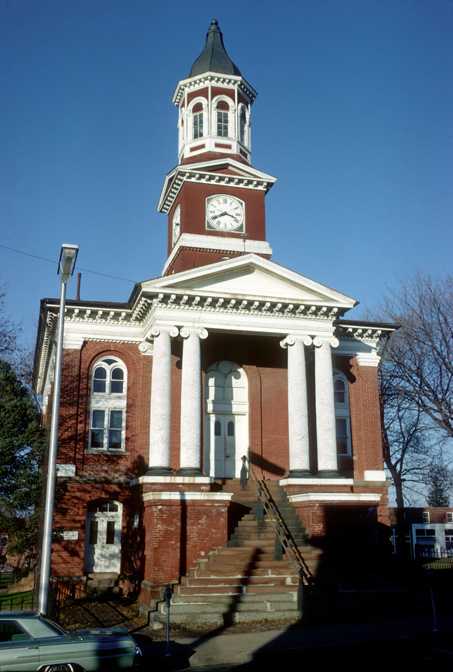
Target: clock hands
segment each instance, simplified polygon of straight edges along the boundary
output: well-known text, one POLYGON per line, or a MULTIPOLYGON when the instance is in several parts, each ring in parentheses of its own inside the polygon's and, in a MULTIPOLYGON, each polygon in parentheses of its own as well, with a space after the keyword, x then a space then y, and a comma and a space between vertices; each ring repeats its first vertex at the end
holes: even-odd
POLYGON ((223 212, 219 214, 212 217, 211 218, 212 220, 216 219, 225 215, 231 216, 228 212, 224 211, 223 212))
POLYGON ((236 217, 230 213, 225 211, 217 215, 212 216, 211 219, 212 220, 219 218, 226 215, 236 220, 236 217))

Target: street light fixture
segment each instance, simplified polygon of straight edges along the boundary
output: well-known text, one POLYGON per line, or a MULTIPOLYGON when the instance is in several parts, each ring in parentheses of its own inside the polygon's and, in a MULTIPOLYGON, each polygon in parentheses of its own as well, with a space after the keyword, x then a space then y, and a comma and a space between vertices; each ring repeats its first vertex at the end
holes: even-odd
POLYGON ((41 557, 39 589, 39 613, 46 615, 48 608, 48 601, 50 577, 53 514, 56 474, 56 462, 58 443, 59 414, 64 330, 64 319, 67 284, 74 271, 76 259, 79 249, 78 245, 62 244, 57 272, 60 276, 60 300, 57 333, 56 359, 50 434, 44 518, 41 557))

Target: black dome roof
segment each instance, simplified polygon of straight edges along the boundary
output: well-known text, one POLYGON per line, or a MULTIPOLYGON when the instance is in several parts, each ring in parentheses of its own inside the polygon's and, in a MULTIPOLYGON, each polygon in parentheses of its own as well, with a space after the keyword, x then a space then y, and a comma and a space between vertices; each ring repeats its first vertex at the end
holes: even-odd
POLYGON ((203 51, 193 64, 190 72, 189 77, 197 76, 209 71, 224 74, 241 76, 241 72, 229 57, 225 49, 223 41, 223 36, 216 19, 212 19, 206 38, 206 43, 203 51))

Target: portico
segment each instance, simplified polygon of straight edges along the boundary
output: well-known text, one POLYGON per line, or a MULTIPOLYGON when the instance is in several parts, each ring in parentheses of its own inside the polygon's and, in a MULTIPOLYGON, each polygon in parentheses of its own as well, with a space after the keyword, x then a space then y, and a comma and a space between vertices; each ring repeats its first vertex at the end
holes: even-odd
MULTIPOLYGON (((255 339, 281 338, 280 345, 286 352, 288 415, 287 431, 288 471, 291 478, 302 478, 314 475, 314 465, 310 463, 309 416, 306 365, 307 352, 312 350, 314 362, 314 385, 316 436, 316 472, 319 477, 339 477, 338 469, 332 356, 340 341, 335 335, 335 321, 354 300, 327 289, 256 255, 248 255, 233 260, 223 261, 201 269, 195 269, 143 284, 143 297, 153 294, 153 323, 148 336, 153 348, 153 366, 151 383, 149 476, 169 474, 170 428, 172 422, 179 422, 179 466, 177 473, 182 476, 237 477, 242 454, 248 454, 248 431, 242 422, 236 422, 233 416, 245 416, 249 397, 241 398, 242 408, 234 398, 220 401, 203 392, 202 351, 211 334, 253 335, 255 339), (171 340, 182 342, 180 405, 171 404, 171 340), (215 467, 221 441, 235 453, 235 463, 226 467, 215 467), (247 295, 237 296, 237 287, 242 281, 247 288, 247 295), (264 284, 268 293, 265 297, 261 292, 264 284)), ((243 362, 235 361, 238 371, 243 362)))

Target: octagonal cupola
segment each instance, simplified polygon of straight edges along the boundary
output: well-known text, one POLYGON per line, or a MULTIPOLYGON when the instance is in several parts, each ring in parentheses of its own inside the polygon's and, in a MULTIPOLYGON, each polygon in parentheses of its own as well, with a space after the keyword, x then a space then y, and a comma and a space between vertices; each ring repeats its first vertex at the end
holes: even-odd
POLYGON ((245 79, 226 51, 220 29, 217 20, 213 19, 210 25, 203 50, 192 66, 189 76, 178 83, 173 99, 179 110, 178 127, 179 134, 178 151, 179 163, 197 162, 228 155, 247 163, 251 163, 251 108, 256 96, 255 90, 245 79))

